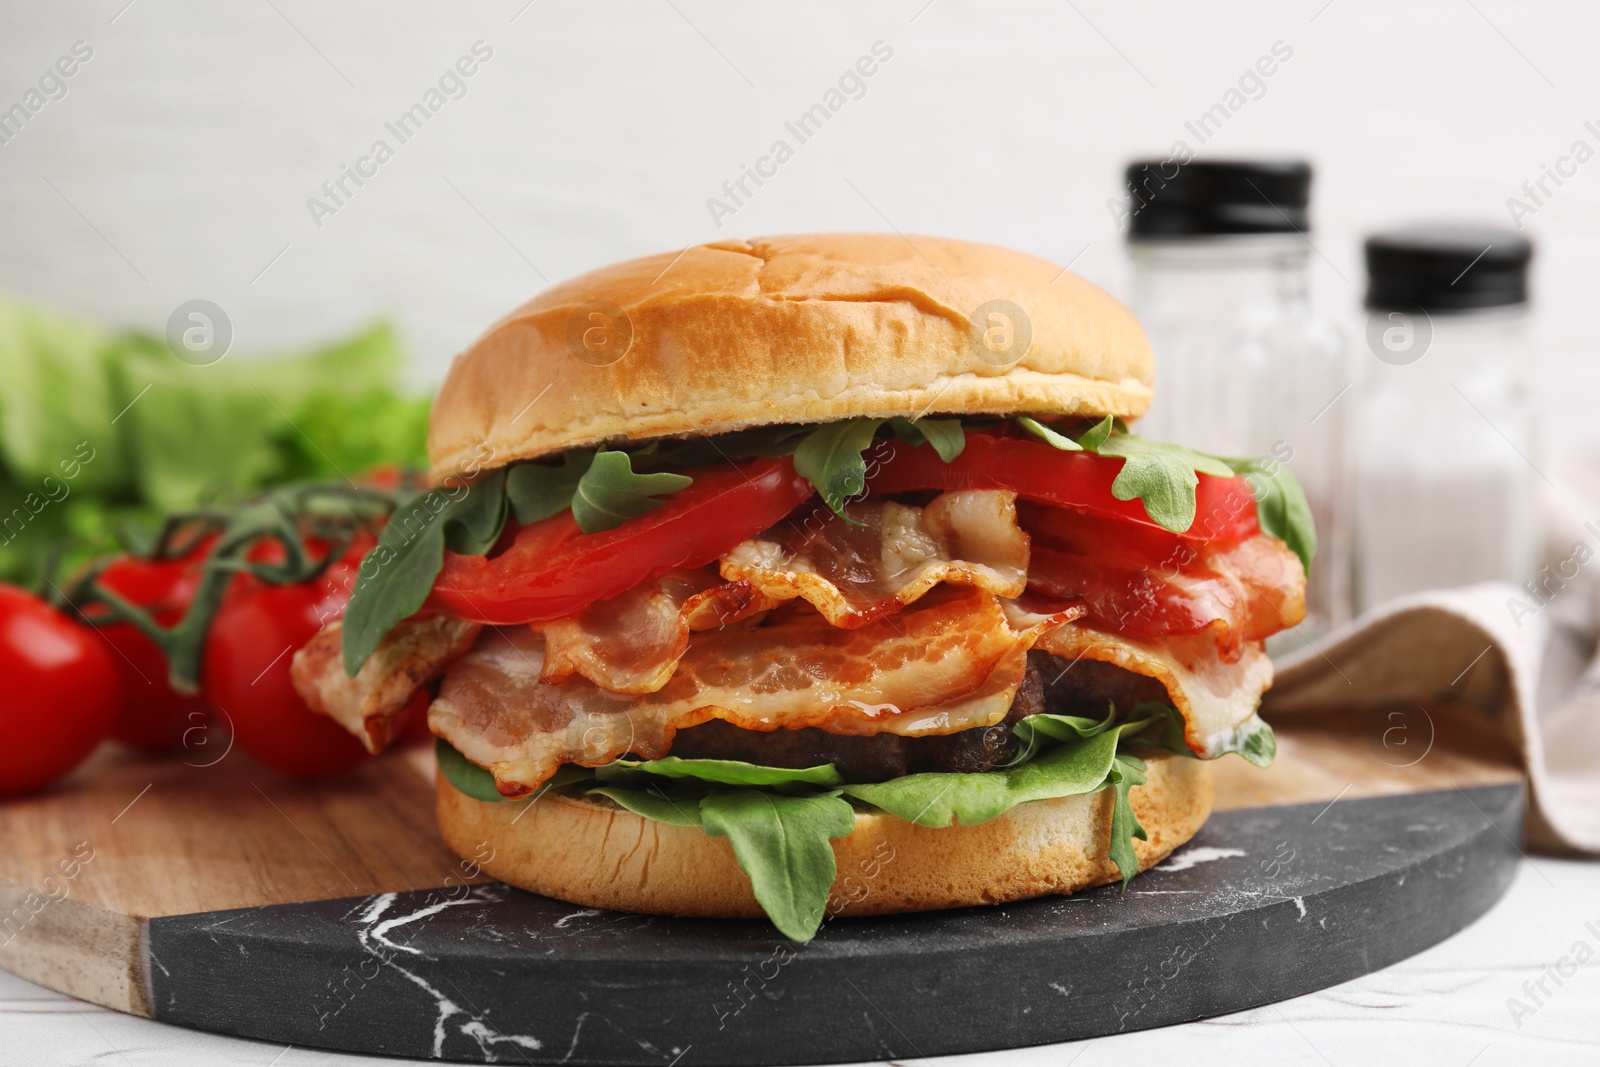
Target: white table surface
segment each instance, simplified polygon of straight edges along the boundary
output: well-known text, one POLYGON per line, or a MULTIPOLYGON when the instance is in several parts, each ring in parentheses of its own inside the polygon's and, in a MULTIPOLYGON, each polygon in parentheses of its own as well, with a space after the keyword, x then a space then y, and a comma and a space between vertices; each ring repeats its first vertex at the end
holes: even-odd
MULTIPOLYGON (((1330 1065, 1393 1063, 1482 1067, 1536 1063, 1541 1066, 1600 1063, 1600 966, 1593 960, 1562 981, 1544 980, 1550 994, 1533 1013, 1514 1020, 1507 1001, 1514 996, 1533 1006, 1523 989, 1583 942, 1596 961, 1600 954, 1600 863, 1536 857, 1523 861, 1507 897, 1469 929, 1426 952, 1371 975, 1294 1000, 1197 1023, 1060 1045, 926 1061, 902 1058, 897 1064, 931 1062, 962 1067, 1183 1063, 1187 1067, 1252 1063, 1330 1065)), ((0 971, 0 1064, 37 1067, 73 1064, 160 1065, 176 1064, 291 1067, 419 1062, 347 1055, 210 1035, 161 1024, 71 1000, 0 971)))

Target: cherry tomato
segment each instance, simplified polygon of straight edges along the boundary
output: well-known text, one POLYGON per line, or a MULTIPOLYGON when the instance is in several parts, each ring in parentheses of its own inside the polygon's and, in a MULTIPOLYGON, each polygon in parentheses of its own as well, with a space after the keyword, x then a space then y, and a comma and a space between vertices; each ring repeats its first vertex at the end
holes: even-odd
POLYGON ((324 624, 339 617, 348 599, 360 553, 351 551, 312 582, 275 587, 245 574, 234 580, 211 625, 206 641, 202 675, 204 693, 214 707, 231 722, 236 744, 264 764, 287 774, 318 777, 346 770, 369 757, 363 745, 337 724, 310 709, 294 690, 289 672, 292 657, 324 624))
POLYGON ((464 619, 502 625, 566 618, 595 601, 611 598, 648 579, 674 569, 702 567, 742 541, 775 525, 814 493, 811 484, 796 473, 789 457, 692 470, 693 484, 667 498, 666 502, 608 531, 583 535, 569 511, 518 530, 506 551, 492 557, 448 554, 426 605, 464 619))
MULTIPOLYGON (((135 748, 152 752, 172 751, 182 746, 185 733, 208 720, 209 707, 202 695, 180 695, 168 684, 168 664, 158 645, 130 623, 116 623, 98 627, 101 634, 113 649, 112 662, 118 673, 121 697, 117 716, 111 728, 111 738, 135 748)), ((181 560, 121 559, 107 568, 99 579, 106 587, 150 612, 157 623, 170 627, 182 618, 200 581, 202 566, 209 542, 181 560)))
POLYGON ((117 673, 111 661, 115 655, 95 633, 24 590, 0 585, 0 674, 5 689, 0 705, 0 794, 17 794, 39 789, 66 774, 84 760, 101 742, 117 711, 117 673))
MULTIPOLYGON (((922 490, 1011 489, 1026 499, 1117 520, 1165 534, 1169 533, 1148 517, 1141 500, 1118 500, 1111 488, 1125 460, 1086 452, 1066 452, 1037 440, 969 432, 961 455, 946 464, 929 445, 913 446, 893 438, 877 441, 866 455, 869 492, 888 493, 922 490)), ((1259 532, 1253 497, 1244 479, 1198 474, 1196 520, 1180 538, 1199 543, 1241 540, 1259 532)))

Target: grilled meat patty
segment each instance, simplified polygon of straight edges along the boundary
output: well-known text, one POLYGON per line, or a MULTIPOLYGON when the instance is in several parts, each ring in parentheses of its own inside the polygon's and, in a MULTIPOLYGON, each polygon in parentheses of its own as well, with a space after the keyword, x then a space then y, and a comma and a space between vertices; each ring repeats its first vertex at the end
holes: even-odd
POLYGON ((981 772, 1005 765, 1016 757, 1019 745, 1012 727, 1024 717, 1041 712, 1103 718, 1109 702, 1124 711, 1143 701, 1167 701, 1167 693, 1160 683, 1111 664, 1088 660, 1070 661, 1039 650, 1030 651, 1026 673, 1005 719, 998 724, 941 736, 911 737, 889 734, 862 736, 835 734, 816 728, 751 732, 718 719, 677 732, 670 753, 678 757, 736 760, 770 766, 804 768, 831 762, 848 782, 878 782, 918 772, 981 772))

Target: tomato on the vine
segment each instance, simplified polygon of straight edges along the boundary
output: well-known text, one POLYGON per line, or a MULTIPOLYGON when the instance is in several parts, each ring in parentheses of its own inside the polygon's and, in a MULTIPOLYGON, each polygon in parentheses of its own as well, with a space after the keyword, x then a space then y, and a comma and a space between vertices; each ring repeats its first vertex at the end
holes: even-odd
POLYGON ((310 582, 275 586, 250 575, 240 575, 230 586, 207 634, 203 666, 203 691, 214 707, 231 722, 236 744, 263 764, 288 774, 319 777, 349 769, 369 757, 364 746, 336 722, 311 710, 294 689, 290 675, 291 656, 327 623, 341 617, 365 544, 346 553, 310 582))
POLYGON ((4 697, 0 699, 0 796, 37 790, 71 771, 99 745, 116 714, 118 697, 117 673, 112 661, 115 655, 94 632, 22 589, 0 585, 0 675, 4 680, 4 697))
MULTIPOLYGON (((130 622, 116 622, 98 627, 100 633, 113 648, 112 662, 118 673, 121 695, 119 708, 111 729, 112 739, 149 752, 166 752, 182 747, 185 733, 205 723, 210 710, 203 696, 180 694, 169 685, 167 658, 152 639, 130 622)), ((181 559, 147 560, 129 556, 113 563, 99 575, 103 586, 149 612, 156 623, 169 627, 182 619, 200 582, 203 565, 209 541, 181 559)))

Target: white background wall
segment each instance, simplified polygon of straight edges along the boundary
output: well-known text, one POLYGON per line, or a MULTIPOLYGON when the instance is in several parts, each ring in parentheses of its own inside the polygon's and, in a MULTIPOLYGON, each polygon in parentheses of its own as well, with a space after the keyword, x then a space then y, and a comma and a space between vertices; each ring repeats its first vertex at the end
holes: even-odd
MULTIPOLYGON (((0 7, 0 108, 17 101, 75 40, 88 41, 95 55, 0 153, 0 288, 95 317, 159 330, 178 302, 206 296, 232 314, 239 351, 313 342, 382 314, 400 321, 426 382, 489 320, 550 282, 614 260, 719 237, 817 229, 895 229, 999 241, 1052 257, 1121 293, 1127 265, 1107 203, 1130 156, 1165 152, 1184 129, 1280 39, 1294 56, 1199 154, 1300 153, 1315 160, 1319 303, 1354 322, 1361 280, 1359 236, 1372 226, 1428 216, 1507 222, 1506 198, 1580 138, 1600 147, 1583 122, 1600 119, 1599 8, 1585 4, 1513 4, 1500 0, 1112 3, 1107 0, 999 5, 952 0, 759 6, 701 0, 592 4, 565 0, 323 4, 302 0, 95 0, 0 7), (853 100, 720 230, 705 202, 880 39, 894 54, 853 100), (494 56, 336 215, 315 226, 305 201, 386 131, 478 39, 494 56)), ((1600 251, 1600 161, 1589 163, 1533 219, 1545 389, 1556 437, 1600 438, 1588 409, 1600 386, 1588 324, 1600 251)))

